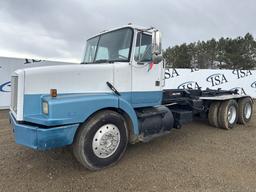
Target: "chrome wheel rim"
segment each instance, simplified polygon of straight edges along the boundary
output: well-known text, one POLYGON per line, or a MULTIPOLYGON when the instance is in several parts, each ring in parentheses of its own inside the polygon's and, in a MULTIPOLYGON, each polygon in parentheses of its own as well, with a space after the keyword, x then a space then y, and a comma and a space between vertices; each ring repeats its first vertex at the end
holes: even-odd
POLYGON ((107 158, 114 154, 116 151, 119 145, 120 141, 120 132, 118 128, 113 124, 106 124, 99 128, 95 135, 94 136, 92 143, 92 145, 93 151, 96 156, 100 158, 107 158))
POLYGON ((252 105, 251 107, 250 103, 246 103, 244 109, 245 118, 248 119, 251 117, 252 109, 252 105))
POLYGON ((228 121, 231 125, 232 124, 235 122, 237 114, 237 111, 235 106, 230 106, 228 110, 228 121))

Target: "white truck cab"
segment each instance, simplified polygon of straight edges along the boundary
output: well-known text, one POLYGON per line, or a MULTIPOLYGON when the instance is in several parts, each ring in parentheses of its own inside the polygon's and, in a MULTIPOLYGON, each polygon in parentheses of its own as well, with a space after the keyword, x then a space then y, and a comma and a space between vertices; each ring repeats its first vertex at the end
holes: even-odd
POLYGON ((11 122, 15 137, 16 143, 35 149, 42 150, 72 145, 75 156, 79 162, 89 169, 96 170, 111 165, 119 160, 124 153, 128 142, 134 143, 140 141, 147 141, 155 137, 168 133, 174 127, 178 128, 185 122, 191 121, 194 114, 209 113, 214 113, 215 119, 218 114, 217 106, 225 114, 234 114, 231 118, 219 116, 219 120, 211 119, 215 126, 226 128, 232 127, 239 121, 246 124, 250 119, 252 111, 252 103, 250 98, 246 96, 240 96, 234 91, 203 91, 189 92, 185 90, 163 90, 164 80, 164 65, 162 61, 161 34, 157 29, 138 27, 130 25, 103 32, 87 40, 86 50, 81 65, 50 66, 24 69, 15 71, 12 77, 12 90, 10 114, 11 122), (219 96, 236 95, 222 98, 224 104, 221 108, 219 96), (210 110, 213 103, 215 111, 210 110), (216 94, 214 99, 212 93, 216 94), (241 112, 238 110, 242 107, 241 112))

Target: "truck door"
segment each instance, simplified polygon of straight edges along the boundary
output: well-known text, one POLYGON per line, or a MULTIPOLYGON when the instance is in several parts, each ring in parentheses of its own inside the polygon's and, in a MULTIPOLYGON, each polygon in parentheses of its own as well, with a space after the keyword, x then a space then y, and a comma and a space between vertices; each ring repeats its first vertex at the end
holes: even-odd
POLYGON ((136 45, 134 55, 134 61, 132 67, 132 104, 135 108, 138 107, 144 107, 153 106, 161 104, 162 96, 162 90, 163 76, 162 78, 163 64, 161 63, 157 64, 153 64, 152 61, 151 44, 152 46, 152 36, 149 34, 138 32, 136 36, 136 45))
POLYGON ((127 100, 130 104, 131 100, 131 88, 132 84, 131 79, 131 69, 132 69, 131 65, 129 61, 131 56, 132 46, 132 42, 133 30, 130 28, 124 28, 126 29, 122 29, 115 32, 114 37, 109 44, 113 44, 112 45, 109 49, 110 59, 115 61, 117 62, 114 62, 113 80, 113 84, 116 89, 121 93, 121 98, 127 100))

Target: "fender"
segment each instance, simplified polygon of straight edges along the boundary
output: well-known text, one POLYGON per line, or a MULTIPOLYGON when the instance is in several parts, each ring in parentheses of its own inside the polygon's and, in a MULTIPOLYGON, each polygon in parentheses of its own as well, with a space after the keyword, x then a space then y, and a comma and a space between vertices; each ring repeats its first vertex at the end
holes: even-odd
POLYGON ((68 94, 58 95, 55 99, 48 95, 46 96, 38 96, 34 99, 38 101, 40 98, 40 105, 36 109, 30 106, 26 107, 30 103, 32 102, 33 97, 30 96, 28 97, 30 102, 26 102, 27 99, 25 99, 24 107, 31 110, 24 110, 24 120, 30 122, 46 126, 58 126, 68 124, 82 123, 91 115, 95 112, 102 109, 111 107, 114 108, 118 108, 118 97, 114 95, 110 94, 102 93, 96 93, 92 94, 68 94), (41 107, 43 101, 48 102, 49 108, 49 114, 47 115, 43 114, 41 107))
POLYGON ((119 108, 126 112, 129 116, 132 122, 133 126, 133 134, 138 135, 139 135, 138 122, 137 116, 134 110, 134 109, 130 103, 126 100, 121 97, 119 97, 119 108))
POLYGON ((70 124, 83 123, 89 117, 94 113, 100 110, 107 108, 113 108, 120 109, 127 113, 131 120, 133 125, 133 133, 138 136, 139 132, 138 127, 138 122, 136 114, 131 104, 123 98, 112 94, 104 93, 95 93, 91 94, 67 94, 59 95, 55 98, 53 98, 48 95, 47 96, 43 95, 25 96, 25 105, 24 116, 24 120, 33 123, 46 126, 57 126, 70 124), (49 115, 42 114, 41 104, 33 107, 29 106, 28 107, 28 103, 42 103, 43 101, 47 101, 49 105, 49 115), (35 100, 35 102, 32 101, 35 100))

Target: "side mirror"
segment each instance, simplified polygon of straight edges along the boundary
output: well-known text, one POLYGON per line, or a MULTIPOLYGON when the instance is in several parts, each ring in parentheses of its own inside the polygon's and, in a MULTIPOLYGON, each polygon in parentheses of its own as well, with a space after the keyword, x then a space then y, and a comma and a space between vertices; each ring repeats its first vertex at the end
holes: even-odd
POLYGON ((158 55, 162 53, 161 37, 161 33, 157 30, 154 30, 152 36, 152 54, 154 54, 158 55))
POLYGON ((152 59, 154 63, 154 64, 158 64, 159 63, 163 60, 162 53, 161 37, 161 33, 157 30, 154 30, 152 36, 152 59))

